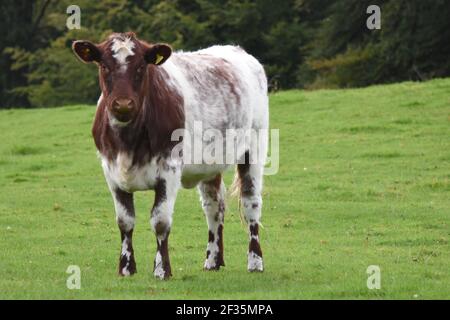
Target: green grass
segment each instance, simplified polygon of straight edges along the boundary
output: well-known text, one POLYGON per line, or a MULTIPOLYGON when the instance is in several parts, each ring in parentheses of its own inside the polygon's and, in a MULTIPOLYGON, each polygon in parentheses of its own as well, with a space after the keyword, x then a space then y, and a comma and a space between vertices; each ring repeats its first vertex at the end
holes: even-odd
MULTIPOLYGON (((170 246, 174 278, 164 282, 154 280, 151 273, 156 244, 148 222, 153 196, 152 192, 138 193, 136 198, 137 220, 134 241, 138 274, 131 278, 118 278, 116 273, 120 244, 119 233, 115 224, 112 201, 104 180, 90 133, 95 108, 91 106, 76 106, 53 109, 0 111, 0 298, 38 298, 79 299, 83 298, 192 299, 297 299, 301 298, 362 299, 415 299, 450 298, 450 78, 422 83, 404 83, 353 90, 289 91, 271 95, 271 127, 280 129, 280 169, 278 175, 265 177, 262 241, 266 271, 262 274, 247 274, 246 269, 247 234, 240 222, 236 201, 230 199, 225 224, 225 268, 217 272, 203 272, 202 268, 207 240, 207 230, 196 190, 181 190, 177 201, 170 246), (80 265, 82 276, 82 290, 67 290, 66 284, 68 265, 80 265), (381 267, 381 290, 368 290, 366 269, 370 264, 381 267)), ((225 177, 229 185, 233 173, 225 177)))

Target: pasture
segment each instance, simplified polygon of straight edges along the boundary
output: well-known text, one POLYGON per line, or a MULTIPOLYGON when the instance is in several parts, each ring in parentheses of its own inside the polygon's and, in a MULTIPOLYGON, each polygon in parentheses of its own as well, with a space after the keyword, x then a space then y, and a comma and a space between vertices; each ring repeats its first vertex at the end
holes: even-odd
MULTIPOLYGON (((90 132, 95 107, 82 105, 50 109, 20 110, 16 109, 0 111, 0 298, 51 299, 252 299, 449 299, 450 292, 450 78, 420 83, 404 83, 349 90, 289 91, 271 95, 271 127, 280 129, 280 169, 277 175, 265 177, 265 182, 261 242, 265 260, 265 271, 261 274, 248 274, 246 268, 247 234, 240 220, 236 199, 229 199, 225 218, 224 241, 226 267, 217 272, 202 272, 207 240, 207 228, 196 190, 183 190, 179 193, 170 241, 170 251, 174 277, 169 281, 154 280, 152 273, 156 242, 149 223, 149 213, 153 200, 153 192, 136 193, 137 223, 133 239, 138 272, 133 278, 119 278, 116 274, 120 248, 120 236, 115 221, 112 200, 103 177, 90 132), (66 286, 68 265, 78 265, 81 270, 81 290, 69 290, 66 286), (366 268, 377 264, 381 269, 381 290, 368 290, 366 268)), ((226 176, 227 186, 231 183, 233 171, 226 176)))

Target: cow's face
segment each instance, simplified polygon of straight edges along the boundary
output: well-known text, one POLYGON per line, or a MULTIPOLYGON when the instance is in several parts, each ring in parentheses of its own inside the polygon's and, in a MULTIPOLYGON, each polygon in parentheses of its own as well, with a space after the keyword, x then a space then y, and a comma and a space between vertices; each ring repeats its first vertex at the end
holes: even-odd
POLYGON ((105 41, 100 44, 95 44, 91 42, 82 40, 74 42, 72 47, 75 53, 80 60, 86 63, 94 63, 98 65, 99 69, 99 79, 104 101, 106 104, 109 115, 115 123, 125 125, 133 120, 140 111, 143 105, 145 85, 148 81, 149 73, 148 64, 161 65, 170 57, 172 51, 169 45, 163 44, 155 44, 151 45, 138 40, 133 33, 126 33, 124 34, 113 34, 105 41))

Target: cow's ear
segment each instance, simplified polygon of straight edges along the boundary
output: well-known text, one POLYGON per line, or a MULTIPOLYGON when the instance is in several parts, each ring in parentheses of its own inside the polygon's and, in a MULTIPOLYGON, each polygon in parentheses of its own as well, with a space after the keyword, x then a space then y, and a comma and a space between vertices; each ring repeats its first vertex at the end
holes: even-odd
POLYGON ((74 41, 72 45, 72 48, 75 54, 81 61, 87 63, 94 62, 100 62, 101 58, 101 53, 99 49, 96 45, 89 41, 80 40, 78 41, 74 41))
POLYGON ((155 44, 146 50, 145 56, 145 60, 150 64, 161 65, 170 57, 172 53, 172 49, 169 45, 165 44, 155 44))

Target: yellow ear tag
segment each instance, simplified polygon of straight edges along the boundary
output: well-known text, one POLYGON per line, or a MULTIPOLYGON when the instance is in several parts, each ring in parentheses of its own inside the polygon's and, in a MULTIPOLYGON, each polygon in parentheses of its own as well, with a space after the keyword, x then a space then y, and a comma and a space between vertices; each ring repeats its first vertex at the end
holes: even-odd
POLYGON ((155 64, 158 65, 164 58, 164 57, 158 54, 156 56, 156 60, 155 64))
POLYGON ((87 60, 89 58, 90 54, 90 50, 89 48, 85 48, 83 49, 81 54, 82 54, 83 59, 87 60))

